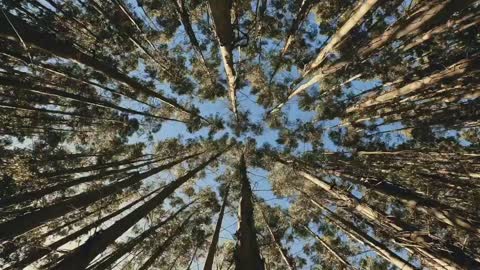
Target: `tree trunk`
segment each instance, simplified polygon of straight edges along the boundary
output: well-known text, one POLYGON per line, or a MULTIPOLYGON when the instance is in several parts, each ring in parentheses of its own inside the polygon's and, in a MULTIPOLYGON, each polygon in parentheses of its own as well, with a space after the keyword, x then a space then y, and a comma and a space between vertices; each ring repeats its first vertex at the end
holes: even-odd
POLYGON ((343 256, 336 251, 326 242, 317 234, 308 227, 309 226, 304 225, 303 227, 311 234, 312 234, 317 241, 324 247, 347 269, 355 269, 343 256))
POLYGON ((265 268, 263 259, 261 257, 256 237, 256 232, 255 228, 253 203, 252 199, 253 197, 249 181, 247 175, 247 169, 244 154, 241 153, 238 170, 241 184, 241 194, 239 214, 239 222, 237 234, 238 239, 236 248, 235 249, 235 270, 264 270, 265 268))
POLYGON ((154 193, 160 190, 160 188, 147 194, 119 209, 103 217, 96 220, 77 231, 58 240, 50 244, 46 247, 39 248, 34 250, 31 254, 29 254, 23 259, 19 262, 6 269, 17 269, 25 267, 46 255, 57 250, 60 247, 70 242, 87 233, 91 230, 98 227, 106 221, 117 216, 126 210, 137 204, 154 193))
MULTIPOLYGON (((304 20, 315 3, 317 1, 311 0, 302 0, 302 2, 300 6, 300 8, 288 32, 284 47, 283 48, 281 52, 281 57, 284 57, 286 53, 291 45, 293 43, 294 39, 293 37, 295 33, 300 27, 300 26, 304 20)), ((276 73, 275 71, 274 74, 276 73)))
MULTIPOLYGON (((0 208, 4 208, 18 203, 26 203, 40 198, 48 194, 58 191, 65 190, 70 187, 85 183, 102 179, 107 176, 113 175, 121 173, 125 173, 131 170, 152 164, 158 161, 151 161, 145 163, 128 167, 121 169, 115 170, 111 170, 97 174, 83 177, 73 180, 56 184, 52 186, 41 189, 28 192, 16 195, 12 197, 8 197, 0 200, 0 208)), ((126 175, 130 175, 133 173, 129 173, 126 175)))
POLYGON ((329 214, 326 216, 329 220, 340 228, 354 239, 368 246, 373 250, 380 256, 391 263, 396 266, 400 269, 407 270, 413 270, 418 269, 412 265, 390 250, 384 245, 367 234, 360 230, 355 227, 355 225, 342 218, 324 206, 312 199, 310 199, 313 204, 327 213, 329 214))
POLYGON ((311 72, 319 67, 326 57, 345 37, 358 23, 362 21, 364 16, 372 9, 376 6, 376 3, 380 0, 367 0, 365 1, 360 1, 350 17, 336 32, 332 37, 326 46, 322 48, 322 49, 315 59, 306 68, 303 76, 305 76, 311 72))
POLYGON ((101 253, 119 237, 159 205, 178 188, 219 157, 224 152, 219 152, 192 170, 167 185, 162 191, 147 202, 116 222, 106 229, 91 237, 83 244, 74 250, 63 260, 52 269, 58 270, 67 268, 69 269, 76 270, 85 269, 92 260, 101 253))
POLYGON ((404 86, 370 98, 354 106, 347 108, 346 112, 351 113, 366 109, 367 108, 373 106, 378 105, 391 100, 414 92, 422 89, 428 86, 434 85, 446 79, 453 79, 457 77, 461 76, 465 73, 471 70, 475 70, 479 66, 478 62, 480 58, 475 56, 473 59, 463 59, 445 69, 445 70, 439 72, 410 83, 404 86))
POLYGON ((59 98, 63 98, 98 107, 110 109, 129 114, 140 115, 154 118, 162 120, 168 121, 185 122, 180 120, 159 116, 150 114, 146 112, 137 111, 129 108, 122 107, 100 99, 94 99, 85 97, 75 94, 70 93, 49 87, 50 86, 45 86, 29 81, 22 82, 11 77, 7 78, 2 76, 0 79, 0 83, 3 85, 14 87, 17 89, 24 89, 31 92, 44 95, 53 96, 59 98))
MULTIPOLYGON (((187 113, 195 115, 192 111, 182 106, 173 99, 166 97, 159 93, 146 87, 134 79, 118 71, 117 68, 99 60, 76 49, 70 41, 58 39, 54 34, 39 32, 33 27, 24 22, 24 21, 13 16, 8 17, 15 26, 17 30, 21 33, 23 41, 29 45, 42 50, 53 54, 63 58, 70 59, 74 61, 85 65, 99 72, 124 84, 139 93, 143 93, 148 96, 152 96, 171 106, 187 113)), ((0 37, 14 40, 18 40, 15 33, 11 28, 8 22, 4 16, 0 16, 0 37)))
POLYGON ((133 185, 164 170, 172 167, 199 154, 194 154, 157 167, 146 172, 134 175, 126 179, 107 186, 105 186, 96 190, 88 191, 72 197, 53 205, 47 206, 37 211, 17 217, 13 219, 0 224, 0 239, 8 239, 22 234, 43 224, 44 223, 56 218, 60 217, 69 212, 80 207, 85 206, 112 195, 120 192, 124 189, 133 185))
POLYGON ((171 244, 174 240, 182 231, 194 214, 194 212, 193 212, 177 227, 176 228, 173 233, 170 234, 166 240, 157 247, 155 249, 150 256, 143 264, 138 270, 146 270, 150 268, 155 262, 171 244))
POLYGON ((214 23, 215 27, 215 31, 220 45, 220 50, 229 88, 229 97, 231 104, 232 110, 236 118, 238 119, 237 108, 236 93, 238 85, 237 77, 233 61, 234 34, 231 22, 231 16, 232 0, 208 0, 214 23))
POLYGON ((294 270, 297 268, 293 259, 283 247, 280 239, 279 238, 278 240, 273 231, 268 223, 267 217, 266 216, 263 210, 259 204, 259 209, 263 218, 265 224, 269 233, 270 237, 271 237, 275 247, 277 249, 286 265, 289 270, 294 270))
POLYGON ((140 243, 149 237, 155 234, 158 228, 159 228, 166 224, 177 216, 181 213, 196 201, 191 201, 193 202, 187 204, 183 206, 178 210, 167 218, 159 223, 151 227, 144 231, 138 236, 123 245, 101 260, 87 269, 90 270, 105 270, 112 266, 115 262, 126 254, 130 252, 140 243))
POLYGON ((309 180, 328 193, 337 200, 341 200, 343 203, 347 203, 347 206, 353 209, 364 218, 382 227, 386 226, 389 231, 393 231, 391 237, 401 245, 408 246, 413 241, 417 246, 413 247, 413 250, 423 257, 438 269, 446 268, 447 269, 465 269, 480 268, 480 264, 458 248, 450 251, 456 255, 453 256, 443 248, 439 249, 431 249, 431 247, 441 246, 441 243, 432 243, 435 241, 429 237, 421 237, 422 233, 411 226, 407 226, 395 218, 389 217, 382 213, 374 209, 350 193, 336 189, 334 185, 328 183, 304 171, 297 171, 300 175, 309 180), (413 236, 406 239, 402 237, 407 234, 413 236))
POLYGON ((380 194, 398 199, 401 202, 407 207, 411 208, 432 216, 438 220, 448 225, 462 229, 480 236, 480 225, 478 221, 469 219, 471 215, 463 211, 444 204, 436 200, 424 197, 416 192, 385 180, 383 181, 373 178, 360 175, 356 175, 348 173, 348 169, 345 165, 343 169, 320 169, 321 174, 332 175, 342 177, 351 182, 357 184, 362 185, 380 194))
POLYGON ((402 38, 406 36, 415 36, 423 32, 423 30, 438 24, 446 20, 450 15, 459 10, 465 8, 476 0, 436 0, 432 1, 426 1, 424 5, 422 1, 418 8, 404 20, 401 20, 379 36, 373 39, 365 46, 358 50, 358 54, 364 57, 371 54, 379 48, 396 39, 402 38))
POLYGON ((226 190, 224 195, 224 199, 219 213, 214 233, 212 237, 207 256, 205 260, 204 270, 212 270, 216 251, 221 230, 224 214, 226 206, 228 202, 228 196, 230 188, 230 184, 226 190))
MULTIPOLYGON (((435 25, 444 21, 447 17, 455 12, 464 8, 475 0, 438 0, 436 1, 426 1, 426 4, 420 7, 406 19, 398 22, 392 27, 378 37, 371 40, 367 45, 360 48, 357 54, 359 59, 365 59, 378 49, 395 39, 399 39, 407 35, 419 35, 423 29, 430 25, 435 25)), ((287 102, 325 77, 345 68, 352 62, 349 60, 340 60, 317 71, 313 77, 301 85, 289 95, 285 101, 275 106, 272 110, 272 112, 280 110, 287 102)))

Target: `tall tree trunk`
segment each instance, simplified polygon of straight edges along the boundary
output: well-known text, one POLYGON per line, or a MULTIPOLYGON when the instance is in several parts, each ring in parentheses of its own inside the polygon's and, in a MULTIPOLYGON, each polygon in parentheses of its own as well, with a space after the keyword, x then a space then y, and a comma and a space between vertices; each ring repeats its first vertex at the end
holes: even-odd
POLYGON ((60 98, 63 98, 98 107, 103 108, 110 109, 125 113, 144 116, 167 121, 185 122, 180 120, 155 115, 145 112, 143 112, 119 106, 104 100, 84 97, 80 95, 74 94, 56 89, 49 86, 44 86, 34 82, 30 81, 24 81, 24 82, 14 79, 11 77, 6 77, 0 76, 0 84, 13 87, 17 89, 24 89, 31 92, 38 94, 52 96, 60 98))
POLYGON ((90 267, 87 268, 90 270, 105 270, 112 266, 114 263, 126 254, 130 252, 139 244, 149 237, 153 235, 157 232, 157 229, 168 223, 181 213, 196 201, 192 201, 192 202, 185 205, 181 207, 181 208, 164 220, 142 232, 141 234, 123 245, 101 260, 90 267))
POLYGON ((74 232, 52 243, 45 247, 36 248, 20 261, 14 264, 6 269, 17 269, 25 267, 34 262, 40 259, 44 256, 50 253, 56 251, 60 247, 74 240, 83 235, 88 233, 92 229, 96 228, 105 222, 117 216, 145 199, 154 193, 159 191, 162 188, 159 188, 139 198, 119 209, 103 217, 98 219, 91 223, 74 232))
MULTIPOLYGON (((418 35, 428 26, 432 26, 443 22, 447 17, 455 12, 464 8, 471 4, 474 0, 438 0, 434 1, 426 1, 424 5, 423 2, 417 10, 408 16, 405 20, 401 20, 378 37, 373 39, 366 45, 359 49, 357 54, 359 59, 365 59, 381 47, 395 39, 399 39, 409 35, 418 35)), ((325 77, 343 69, 352 62, 349 60, 340 60, 319 70, 318 70, 313 77, 306 82, 297 87, 287 98, 284 102, 280 103, 273 108, 272 112, 280 110, 287 102, 313 85, 321 80, 325 77)))
POLYGON ((406 36, 414 36, 418 35, 426 29, 430 28, 446 20, 452 14, 457 11, 465 8, 476 0, 432 0, 434 1, 421 2, 418 4, 418 8, 404 20, 401 20, 386 31, 377 37, 372 39, 369 43, 358 50, 358 54, 364 57, 370 54, 390 42, 396 39, 400 39, 406 36))
POLYGON ((171 0, 171 1, 175 8, 175 10, 179 19, 182 24, 189 39, 194 49, 199 55, 200 56, 203 63, 206 64, 206 62, 203 54, 198 40, 193 29, 190 18, 189 13, 184 0, 171 0))
MULTIPOLYGON (((72 81, 78 82, 84 85, 101 88, 105 91, 110 92, 112 95, 119 96, 129 99, 147 106, 151 108, 155 108, 156 107, 135 97, 135 95, 131 93, 124 93, 107 86, 91 81, 87 79, 83 78, 77 74, 70 73, 66 70, 64 70, 57 66, 51 64, 45 63, 34 62, 33 65, 38 68, 45 70, 51 73, 65 78, 72 81)), ((25 65, 30 65, 32 64, 28 58, 16 52, 5 49, 3 49, 0 53, 5 55, 20 62, 21 62, 25 65)))
MULTIPOLYGON (((412 249, 429 262, 429 264, 433 265, 438 269, 446 268, 447 269, 463 269, 480 268, 480 263, 458 248, 450 249, 439 248, 429 248, 443 245, 429 237, 422 237, 422 233, 411 226, 409 226, 392 217, 387 217, 385 214, 374 209, 350 193, 338 189, 333 185, 328 183, 304 171, 296 171, 302 176, 321 188, 337 200, 340 200, 348 206, 353 209, 361 216, 365 219, 376 224, 381 227, 387 227, 388 231, 392 232, 391 237, 398 243, 403 246, 408 247, 412 241, 417 245, 412 249), (407 235, 411 237, 403 238, 407 235)), ((454 247, 451 244, 450 248, 454 247)))
MULTIPOLYGON (((17 30, 22 34, 22 38, 24 42, 31 46, 53 54, 63 58, 69 59, 85 65, 99 72, 124 84, 139 93, 143 93, 148 96, 152 96, 171 106, 187 113, 195 115, 195 113, 179 104, 176 100, 166 97, 155 91, 146 87, 134 79, 118 71, 116 67, 110 65, 82 52, 74 47, 73 43, 66 40, 60 40, 53 34, 43 32, 39 32, 33 27, 24 22, 24 21, 13 16, 8 17, 15 26, 17 30)), ((17 40, 17 37, 4 16, 0 16, 0 37, 17 40)))
POLYGON ((124 189, 133 185, 164 170, 172 167, 199 154, 194 154, 168 163, 160 166, 143 173, 134 175, 122 181, 100 188, 96 190, 88 191, 72 197, 53 205, 47 206, 37 211, 17 217, 13 219, 0 224, 0 239, 8 239, 17 236, 37 227, 55 218, 57 218, 77 208, 91 204, 99 200, 120 192, 124 189))
MULTIPOLYGON (((79 118, 92 120, 91 116, 85 115, 80 114, 72 112, 55 110, 40 108, 33 107, 19 104, 14 104, 10 103, 0 102, 0 108, 9 109, 17 111, 21 111, 38 112, 48 114, 52 114, 67 115, 67 116, 79 118)), ((115 119, 103 118, 95 118, 98 120, 102 120, 124 125, 125 123, 121 121, 115 119)), ((59 104, 54 104, 57 105, 59 104)))
POLYGON ((249 181, 247 175, 247 169, 244 155, 242 152, 239 163, 238 170, 241 186, 241 197, 239 205, 239 216, 237 236, 238 238, 237 245, 235 251, 235 270, 264 270, 265 268, 263 259, 261 257, 256 237, 254 217, 253 197, 249 181))
POLYGON ((281 241, 281 240, 276 237, 272 229, 269 224, 266 216, 264 210, 263 210, 261 205, 257 205, 260 211, 267 229, 275 247, 277 249, 286 265, 289 270, 295 270, 296 268, 295 262, 293 258, 289 255, 287 250, 283 248, 281 241))
POLYGON ((178 226, 176 228, 168 237, 166 240, 157 247, 154 250, 150 256, 142 265, 138 270, 145 270, 149 269, 171 244, 174 240, 182 231, 194 214, 194 212, 193 212, 178 226))
MULTIPOLYGON (((314 5, 318 1, 312 0, 301 0, 301 4, 296 16, 293 21, 292 24, 287 33, 287 37, 284 45, 279 55, 280 59, 283 59, 289 49, 291 45, 294 41, 294 36, 296 32, 299 28, 314 5)), ((279 62, 274 66, 273 71, 270 77, 269 81, 269 85, 271 84, 275 76, 279 70, 281 66, 281 61, 277 61, 279 62)))
POLYGON ((308 75, 312 71, 318 68, 322 63, 326 57, 345 37, 358 23, 362 21, 364 16, 372 9, 374 8, 379 0, 367 0, 365 1, 359 1, 352 14, 348 20, 337 30, 328 43, 320 52, 314 60, 307 66, 303 75, 304 76, 308 75))
POLYGON ((218 217, 215 229, 209 248, 207 256, 205 260, 204 270, 212 270, 216 251, 221 230, 224 214, 228 200, 228 196, 230 188, 229 184, 225 192, 223 201, 218 217))
POLYGON ((351 269, 351 270, 355 269, 343 256, 334 249, 325 241, 317 234, 308 227, 309 226, 304 225, 303 228, 307 230, 321 245, 325 248, 347 269, 351 269))
POLYGON ((420 90, 428 86, 434 85, 446 79, 453 79, 462 75, 471 70, 476 70, 479 66, 480 57, 475 57, 471 59, 463 59, 450 66, 444 70, 433 74, 416 81, 410 83, 400 88, 395 89, 379 95, 371 97, 360 103, 358 103, 354 106, 347 108, 346 112, 351 113, 360 111, 372 106, 378 105, 391 100, 420 90))
POLYGON ((97 171, 104 170, 109 168, 118 167, 124 165, 128 165, 135 166, 131 164, 141 162, 145 162, 145 164, 151 164, 149 162, 158 162, 160 158, 150 157, 143 159, 141 155, 140 157, 128 158, 120 160, 97 164, 79 167, 72 168, 68 168, 63 170, 59 170, 40 173, 38 176, 48 178, 55 178, 61 176, 70 175, 78 173, 84 173, 97 171))
POLYGON ((471 13, 456 19, 450 19, 444 24, 437 26, 422 34, 414 38, 409 42, 401 46, 400 49, 405 52, 429 40, 430 40, 436 36, 444 34, 448 32, 452 32, 452 31, 456 34, 464 31, 472 27, 476 26, 480 23, 480 19, 477 14, 471 14, 471 13))
MULTIPOLYGON (((284 57, 294 40, 293 36, 294 36, 296 31, 300 28, 300 26, 307 16, 309 12, 315 3, 317 1, 311 0, 302 0, 300 7, 296 16, 292 23, 292 24, 287 34, 287 36, 284 47, 282 49, 280 57, 284 57)), ((274 74, 276 73, 275 71, 274 74)))
POLYGON ((229 88, 229 99, 231 103, 232 110, 236 118, 238 119, 237 108, 236 93, 238 85, 237 76, 234 66, 233 60, 234 36, 231 20, 231 16, 232 0, 208 0, 215 27, 215 31, 220 45, 220 50, 225 71, 229 88))
POLYGON ((390 250, 383 244, 376 240, 372 237, 355 227, 355 225, 348 221, 342 218, 321 204, 310 198, 310 201, 316 206, 324 211, 328 214, 327 218, 333 223, 340 228, 346 233, 358 241, 368 246, 373 250, 380 256, 394 265, 400 269, 407 270, 413 270, 418 269, 412 265, 408 262, 403 259, 398 255, 390 250))
POLYGON ((462 210, 444 204, 436 200, 424 197, 416 192, 394 183, 384 180, 380 180, 362 175, 356 175, 348 173, 348 169, 346 165, 343 169, 318 169, 322 174, 342 177, 351 182, 357 184, 362 185, 380 194, 397 199, 407 207, 411 208, 432 216, 438 220, 448 225, 462 229, 480 236, 480 223, 477 221, 470 218, 470 214, 462 210))
POLYGON ((119 237, 159 205, 169 196, 174 193, 176 189, 193 177, 221 155, 226 149, 209 158, 209 159, 167 185, 162 191, 147 202, 116 222, 106 229, 91 237, 83 244, 74 250, 52 269, 59 270, 69 268, 67 269, 78 270, 85 269, 92 260, 101 253, 119 237))
MULTIPOLYGON (((40 198, 48 194, 58 191, 65 190, 70 187, 89 182, 103 179, 107 176, 115 175, 121 173, 125 173, 129 171, 155 163, 156 161, 150 161, 148 162, 116 170, 111 170, 97 174, 83 177, 69 181, 59 183, 52 186, 41 189, 19 194, 14 196, 5 198, 0 200, 0 208, 4 208, 10 206, 14 204, 21 203, 23 204, 40 198)), ((127 173, 128 176, 132 175, 132 173, 127 173)))

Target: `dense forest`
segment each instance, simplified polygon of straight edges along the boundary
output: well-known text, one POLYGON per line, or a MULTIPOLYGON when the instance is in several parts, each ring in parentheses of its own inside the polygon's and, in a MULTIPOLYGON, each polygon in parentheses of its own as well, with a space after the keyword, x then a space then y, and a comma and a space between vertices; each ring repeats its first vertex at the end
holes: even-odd
POLYGON ((437 269, 480 269, 480 0, 4 0, 0 2, 0 269, 104 270, 161 269, 247 270, 356 269, 392 270, 437 269))

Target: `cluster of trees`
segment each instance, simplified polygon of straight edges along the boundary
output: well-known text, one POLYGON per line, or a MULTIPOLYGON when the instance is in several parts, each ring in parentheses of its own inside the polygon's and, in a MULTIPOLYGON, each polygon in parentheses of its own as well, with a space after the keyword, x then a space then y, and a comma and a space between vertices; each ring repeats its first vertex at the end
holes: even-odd
POLYGON ((480 33, 480 2, 472 0, 258 0, 254 1, 230 0, 1 0, 0 10, 0 269, 203 269, 207 270, 344 269, 480 269, 480 33))

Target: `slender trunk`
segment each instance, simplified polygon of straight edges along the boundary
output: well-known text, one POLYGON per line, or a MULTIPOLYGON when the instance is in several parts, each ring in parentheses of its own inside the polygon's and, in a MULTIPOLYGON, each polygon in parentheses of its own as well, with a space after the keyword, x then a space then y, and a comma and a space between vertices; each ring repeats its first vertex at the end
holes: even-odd
POLYGON ((58 264, 53 269, 57 270, 69 268, 68 269, 76 270, 85 269, 92 260, 101 253, 119 237, 159 205, 178 188, 219 157, 224 152, 219 152, 192 170, 167 185, 162 191, 147 202, 116 222, 106 229, 91 237, 83 244, 75 249, 58 264))
MULTIPOLYGON (((92 215, 101 212, 111 204, 107 204, 92 211, 88 211, 69 221, 40 235, 39 237, 35 237, 31 242, 35 242, 55 235, 59 233, 62 229, 66 228, 92 215)), ((16 251, 16 250, 22 246, 13 246, 13 248, 8 248, 10 247, 9 243, 6 243, 4 248, 0 254, 0 258, 6 258, 12 253, 16 251)), ((10 266, 5 269, 18 268, 24 267, 31 263, 31 261, 29 261, 24 264, 23 261, 28 260, 28 258, 32 252, 30 251, 25 253, 25 257, 20 261, 10 266)), ((39 247, 34 247, 33 252, 38 252, 43 248, 39 247)))
POLYGON ((194 214, 195 213, 191 213, 168 237, 166 240, 157 247, 155 249, 147 260, 143 264, 138 270, 146 270, 150 268, 155 262, 171 244, 174 240, 182 231, 194 214))
MULTIPOLYGON (((330 168, 320 168, 319 172, 326 175, 333 175, 342 177, 349 181, 366 187, 377 193, 396 199, 403 203, 407 207, 412 208, 429 215, 446 224, 459 229, 465 230, 480 236, 480 223, 472 218, 472 215, 462 210, 442 203, 434 199, 427 198, 416 192, 394 183, 384 180, 383 181, 372 177, 366 177, 361 168, 356 165, 349 164, 348 161, 343 161, 344 165, 342 169, 330 168), (351 173, 348 171, 354 171, 359 169, 360 173, 351 173)), ((303 166, 311 166, 304 163, 300 164, 303 166)), ((334 167, 339 164, 327 165, 334 167)))
POLYGON ((259 207, 260 211, 267 229, 276 249, 277 249, 286 265, 289 270, 294 270, 297 268, 293 259, 283 247, 280 239, 277 238, 274 233, 268 222, 267 218, 264 211, 260 205, 259 207))
POLYGON ((126 254, 132 251, 135 247, 146 239, 152 236, 156 233, 158 229, 172 220, 181 213, 196 201, 192 201, 192 202, 183 206, 173 214, 164 220, 157 224, 144 231, 138 236, 126 243, 104 258, 87 269, 90 270, 106 270, 111 266, 118 260, 126 254))
POLYGON ((353 176, 339 170, 334 170, 324 173, 341 176, 354 183, 362 185, 376 192, 399 200, 407 207, 411 208, 432 216, 438 220, 448 225, 471 232, 477 235, 480 235, 480 224, 476 221, 469 220, 469 214, 459 209, 457 209, 430 198, 426 198, 416 192, 387 181, 382 181, 372 178, 368 178, 360 176, 353 176))
POLYGON ((17 217, 13 219, 0 224, 0 239, 8 239, 20 235, 45 223, 51 220, 59 217, 77 208, 88 205, 104 198, 121 192, 122 190, 135 184, 166 169, 170 168, 178 164, 200 154, 194 154, 157 167, 141 174, 136 174, 122 181, 100 188, 96 190, 88 191, 72 197, 53 205, 47 206, 37 211, 17 217))
POLYGON ((228 195, 229 193, 230 185, 229 185, 226 190, 224 195, 224 199, 219 213, 215 229, 209 248, 207 256, 205 261, 204 270, 212 270, 213 268, 213 264, 220 234, 221 229, 225 210, 228 202, 228 195))
POLYGON ((17 269, 25 267, 34 262, 40 259, 44 256, 56 250, 60 247, 74 240, 83 235, 88 233, 92 229, 96 228, 105 222, 129 209, 154 193, 159 191, 162 188, 159 188, 147 194, 117 210, 83 227, 79 230, 64 237, 52 243, 45 247, 36 249, 19 262, 11 266, 9 269, 17 269))
POLYGON ((304 225, 303 227, 311 234, 312 234, 317 241, 325 248, 347 269, 355 269, 343 256, 334 249, 325 241, 317 234, 308 227, 309 226, 304 225))
MULTIPOLYGON (((287 53, 291 45, 294 41, 294 36, 296 31, 298 30, 313 6, 317 2, 313 0, 302 0, 300 7, 296 16, 292 23, 292 24, 288 31, 286 40, 284 45, 279 56, 281 60, 287 53)), ((281 61, 277 61, 279 62, 274 66, 273 71, 270 77, 269 82, 270 86, 275 76, 279 70, 281 65, 281 61)))
MULTIPOLYGON (((435 1, 426 1, 427 4, 421 6, 405 20, 401 20, 378 37, 373 39, 366 45, 359 49, 357 54, 359 59, 365 59, 381 47, 395 39, 399 39, 407 35, 418 35, 425 28, 429 25, 441 23, 447 16, 467 6, 475 0, 437 0, 435 1)), ((272 112, 280 110, 287 102, 313 85, 321 80, 325 77, 345 68, 352 62, 348 60, 340 60, 335 63, 318 70, 312 78, 295 89, 287 98, 284 102, 280 103, 273 108, 272 112)))
POLYGON ((139 115, 150 117, 162 120, 169 121, 184 122, 179 120, 150 114, 146 112, 137 111, 129 108, 122 107, 100 99, 96 99, 84 97, 80 95, 70 93, 53 88, 49 86, 44 86, 33 82, 23 81, 16 80, 11 77, 0 77, 0 84, 14 87, 17 89, 24 89, 31 92, 43 95, 53 96, 59 98, 63 98, 102 108, 106 108, 130 114, 139 115))
POLYGON ((235 270, 265 270, 264 260, 261 257, 256 237, 255 223, 254 218, 254 210, 252 198, 253 197, 249 181, 247 175, 247 169, 244 155, 242 152, 240 159, 238 170, 241 184, 241 195, 239 213, 239 222, 237 234, 238 239, 236 248, 235 249, 235 270))
POLYGON ((374 8, 379 0, 368 0, 364 1, 360 1, 355 10, 348 20, 340 27, 332 37, 326 46, 322 48, 322 49, 315 59, 306 68, 303 76, 305 76, 320 66, 326 57, 345 37, 358 23, 362 21, 364 16, 371 10, 374 8))
POLYGON ((405 52, 433 38, 438 35, 444 34, 452 31, 455 33, 459 33, 479 24, 480 20, 477 14, 468 14, 464 16, 457 19, 452 19, 448 21, 444 24, 435 27, 425 33, 423 33, 419 36, 414 38, 408 43, 400 47, 401 50, 405 52))
POLYGON ((197 39, 191 23, 190 17, 186 6, 184 0, 171 0, 175 8, 175 10, 179 18, 180 22, 181 22, 190 41, 194 49, 199 55, 200 56, 203 63, 205 64, 205 59, 201 49, 200 46, 198 39, 197 39))
POLYGON ((236 118, 238 119, 237 108, 236 93, 238 85, 237 76, 234 66, 233 60, 234 35, 231 20, 231 16, 232 0, 208 0, 214 22, 215 30, 220 46, 220 50, 229 88, 229 99, 231 103, 232 110, 236 118))
POLYGON ((67 168, 67 169, 50 172, 39 173, 39 177, 51 178, 79 173, 84 173, 103 170, 110 168, 117 167, 124 165, 130 165, 138 162, 142 162, 157 161, 158 159, 151 157, 143 160, 141 155, 140 157, 137 157, 119 160, 120 161, 115 161, 104 163, 73 168, 67 168))
MULTIPOLYGON (((143 93, 148 96, 152 96, 173 107, 190 114, 194 114, 191 110, 187 109, 178 103, 174 99, 166 97, 155 91, 146 87, 134 79, 129 77, 117 70, 117 68, 105 62, 100 61, 96 58, 86 54, 75 48, 71 42, 59 39, 54 35, 49 33, 39 32, 33 27, 25 23, 24 21, 13 16, 8 17, 13 23, 18 31, 22 34, 23 41, 29 45, 42 50, 53 54, 63 58, 70 59, 74 61, 85 65, 99 72, 124 84, 139 93, 143 93)), ((8 39, 17 40, 17 37, 4 16, 0 16, 0 36, 8 39)))
POLYGON ((342 230, 353 238, 362 243, 368 246, 373 250, 380 256, 391 263, 396 266, 400 269, 407 270, 413 270, 418 269, 412 265, 408 262, 403 259, 398 255, 390 250, 383 244, 367 234, 355 227, 355 225, 348 221, 342 218, 324 206, 314 200, 310 198, 310 200, 313 204, 327 213, 328 213, 327 219, 328 219, 342 230))
POLYGON ((472 59, 463 59, 445 69, 445 70, 439 72, 410 83, 400 88, 389 91, 380 95, 369 98, 361 103, 349 108, 347 108, 346 113, 351 113, 360 111, 372 106, 381 104, 391 100, 420 90, 424 88, 438 83, 446 79, 452 79, 461 76, 465 73, 471 70, 478 68, 479 64, 478 65, 479 57, 475 57, 472 59))
POLYGON ((52 186, 41 189, 19 194, 14 196, 0 199, 0 208, 4 208, 14 204, 21 203, 26 203, 40 198, 48 194, 58 191, 65 190, 70 187, 89 182, 103 179, 107 176, 114 175, 127 172, 131 170, 146 166, 154 163, 158 161, 150 161, 148 162, 116 170, 111 170, 97 174, 83 177, 73 180, 56 184, 52 186))
MULTIPOLYGON (((40 112, 40 113, 65 115, 73 117, 81 118, 85 119, 92 120, 92 117, 87 115, 83 115, 71 112, 55 110, 46 109, 42 108, 38 108, 19 104, 12 104, 8 103, 0 102, 0 108, 16 110, 21 111, 40 112)), ((124 125, 125 123, 121 121, 113 119, 103 118, 95 118, 98 120, 102 120, 120 124, 124 125)), ((57 105, 59 104, 54 104, 57 105)))
MULTIPOLYGON (((190 260, 188 264, 186 269, 191 269, 191 264, 192 266, 193 262, 195 259, 196 258, 199 247, 197 247, 199 246, 195 247, 194 251, 190 260)), ((198 263, 197 261, 197 265, 198 267, 198 263)))
POLYGON ((415 36, 423 32, 423 30, 433 26, 444 21, 452 14, 457 11, 467 7, 471 3, 475 0, 434 0, 419 4, 419 7, 409 16, 405 20, 401 20, 393 26, 376 38, 372 39, 367 45, 358 50, 359 55, 366 56, 371 54, 379 48, 396 39, 400 39, 406 36, 415 36))
MULTIPOLYGON (((34 62, 35 67, 43 69, 49 72, 67 79, 73 81, 89 86, 103 89, 105 91, 109 92, 113 95, 120 96, 129 99, 147 106, 151 108, 155 108, 156 107, 146 102, 140 100, 130 93, 123 93, 119 91, 104 85, 82 78, 77 74, 72 74, 65 70, 62 70, 57 66, 46 63, 34 62)), ((28 58, 17 53, 12 51, 8 51, 4 49, 0 54, 3 54, 11 58, 23 63, 25 65, 30 65, 32 64, 28 58)))
POLYGON ((451 269, 480 268, 480 264, 461 250, 457 248, 451 251, 456 253, 453 257, 449 252, 442 249, 432 249, 429 247, 434 247, 441 246, 441 244, 428 237, 421 237, 422 233, 411 226, 409 226, 392 217, 387 217, 385 214, 374 209, 350 193, 338 189, 333 185, 328 183, 304 171, 296 171, 302 176, 317 185, 337 200, 340 200, 348 206, 353 209, 364 218, 382 227, 386 226, 389 230, 395 232, 390 236, 401 245, 407 246, 413 241, 417 245, 412 249, 417 252, 438 269, 446 268, 451 269), (404 238, 407 234, 413 237, 404 238))
POLYGON ((285 56, 286 53, 295 39, 293 37, 295 33, 300 27, 300 26, 305 19, 311 9, 315 3, 315 1, 311 0, 302 0, 299 10, 288 32, 284 47, 283 48, 281 52, 281 57, 285 56))

